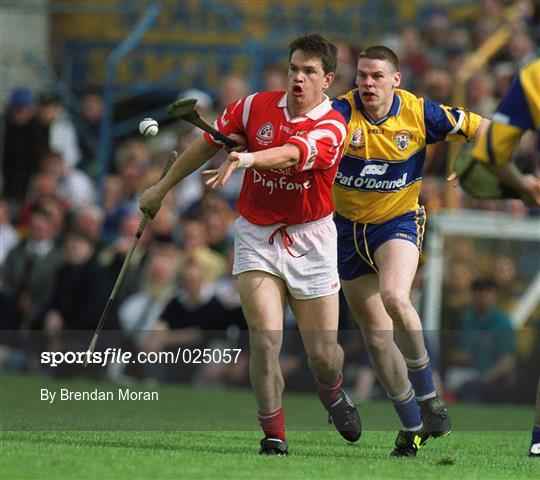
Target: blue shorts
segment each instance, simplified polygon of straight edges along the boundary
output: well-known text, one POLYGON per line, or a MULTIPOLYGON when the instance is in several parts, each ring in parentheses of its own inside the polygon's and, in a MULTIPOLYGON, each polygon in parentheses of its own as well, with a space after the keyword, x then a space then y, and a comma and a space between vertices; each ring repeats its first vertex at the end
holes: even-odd
POLYGON ((424 207, 420 206, 416 211, 409 212, 382 223, 372 224, 363 224, 354 222, 338 214, 334 218, 338 233, 338 267, 339 275, 342 280, 350 280, 371 273, 378 273, 378 269, 375 263, 374 253, 386 241, 394 239, 403 239, 415 244, 421 252, 424 234, 426 217, 424 207))

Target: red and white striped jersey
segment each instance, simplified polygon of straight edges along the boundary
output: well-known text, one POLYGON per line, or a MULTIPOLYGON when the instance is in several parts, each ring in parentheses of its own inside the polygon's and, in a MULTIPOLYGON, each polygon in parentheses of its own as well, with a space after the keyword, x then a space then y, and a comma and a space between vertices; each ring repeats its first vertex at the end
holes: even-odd
MULTIPOLYGON (((263 92, 253 94, 228 106, 215 122, 215 127, 226 135, 233 133, 242 134, 247 140, 247 151, 254 152, 280 146, 288 143, 296 145, 301 151, 301 162, 293 168, 269 169, 247 169, 238 201, 238 212, 252 223, 263 226, 276 224, 293 225, 315 221, 333 212, 332 186, 347 134, 347 125, 342 115, 333 109, 328 98, 307 114, 292 118, 287 109, 287 92, 263 92)), ((220 146, 205 132, 205 140, 215 146, 220 146)))

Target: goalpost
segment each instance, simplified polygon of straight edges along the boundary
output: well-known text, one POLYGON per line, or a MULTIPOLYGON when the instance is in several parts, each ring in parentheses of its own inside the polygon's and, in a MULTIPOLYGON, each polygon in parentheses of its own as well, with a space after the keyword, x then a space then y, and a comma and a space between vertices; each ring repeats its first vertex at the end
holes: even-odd
POLYGON ((511 311, 510 315, 516 329, 520 328, 529 318, 540 301, 540 218, 515 218, 506 213, 498 212, 471 210, 450 210, 434 214, 429 217, 425 251, 426 261, 424 268, 425 274, 423 312, 424 327, 426 331, 437 332, 437 338, 440 337, 444 274, 445 264, 445 254, 449 250, 444 246, 448 239, 454 237, 460 237, 475 240, 483 239, 494 245, 498 242, 531 242, 531 246, 527 246, 527 266, 530 271, 525 289, 511 311))

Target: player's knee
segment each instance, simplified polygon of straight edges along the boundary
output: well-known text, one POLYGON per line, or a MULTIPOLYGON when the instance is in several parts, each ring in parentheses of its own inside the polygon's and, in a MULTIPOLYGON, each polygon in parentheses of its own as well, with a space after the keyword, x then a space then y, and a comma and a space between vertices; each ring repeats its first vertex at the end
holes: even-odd
POLYGON ((282 337, 279 332, 262 332, 252 333, 250 336, 251 355, 258 359, 262 363, 275 361, 279 356, 280 348, 281 350, 282 337))
POLYGON ((364 335, 364 341, 367 349, 371 356, 377 357, 381 355, 386 355, 390 348, 393 341, 393 330, 379 330, 377 331, 371 331, 364 335))
POLYGON ((320 371, 325 371, 330 369, 336 364, 336 358, 340 356, 341 348, 337 343, 327 343, 319 345, 313 348, 307 349, 307 353, 310 365, 315 372, 320 371))
POLYGON ((390 291, 382 291, 381 294, 382 301, 386 310, 390 316, 395 317, 395 316, 399 317, 403 315, 407 310, 411 308, 411 304, 409 296, 404 294, 400 292, 390 291))

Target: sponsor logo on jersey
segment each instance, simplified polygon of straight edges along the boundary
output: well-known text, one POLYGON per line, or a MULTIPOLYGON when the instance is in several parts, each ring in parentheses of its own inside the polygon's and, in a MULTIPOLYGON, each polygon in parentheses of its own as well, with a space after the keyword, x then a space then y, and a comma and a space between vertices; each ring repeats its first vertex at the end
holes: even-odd
POLYGON ((349 147, 353 150, 357 150, 365 146, 365 140, 362 128, 357 128, 352 135, 351 139, 349 143, 349 147))
POLYGON ((408 175, 407 172, 403 173, 400 178, 390 179, 382 179, 350 175, 343 175, 343 173, 338 171, 335 180, 335 184, 342 187, 362 190, 366 191, 373 190, 384 192, 393 192, 401 189, 407 185, 407 179, 408 175))
POLYGON ((261 144, 267 145, 271 143, 273 141, 274 137, 274 130, 273 126, 271 122, 266 123, 260 127, 256 135, 257 139, 259 140, 261 144))
POLYGON ((406 151, 409 146, 410 141, 412 138, 412 133, 407 130, 400 130, 394 134, 393 138, 396 144, 397 148, 401 151, 406 151))
POLYGON ((305 190, 311 188, 311 183, 309 179, 302 183, 290 181, 285 175, 278 178, 267 178, 263 172, 264 171, 252 170, 253 174, 253 182, 261 186, 266 189, 269 196, 278 190, 285 191, 293 191, 301 193, 305 190))
POLYGON ((388 169, 389 166, 387 162, 383 164, 372 164, 364 166, 364 167, 360 173, 360 176, 363 177, 367 175, 384 175, 388 169))

